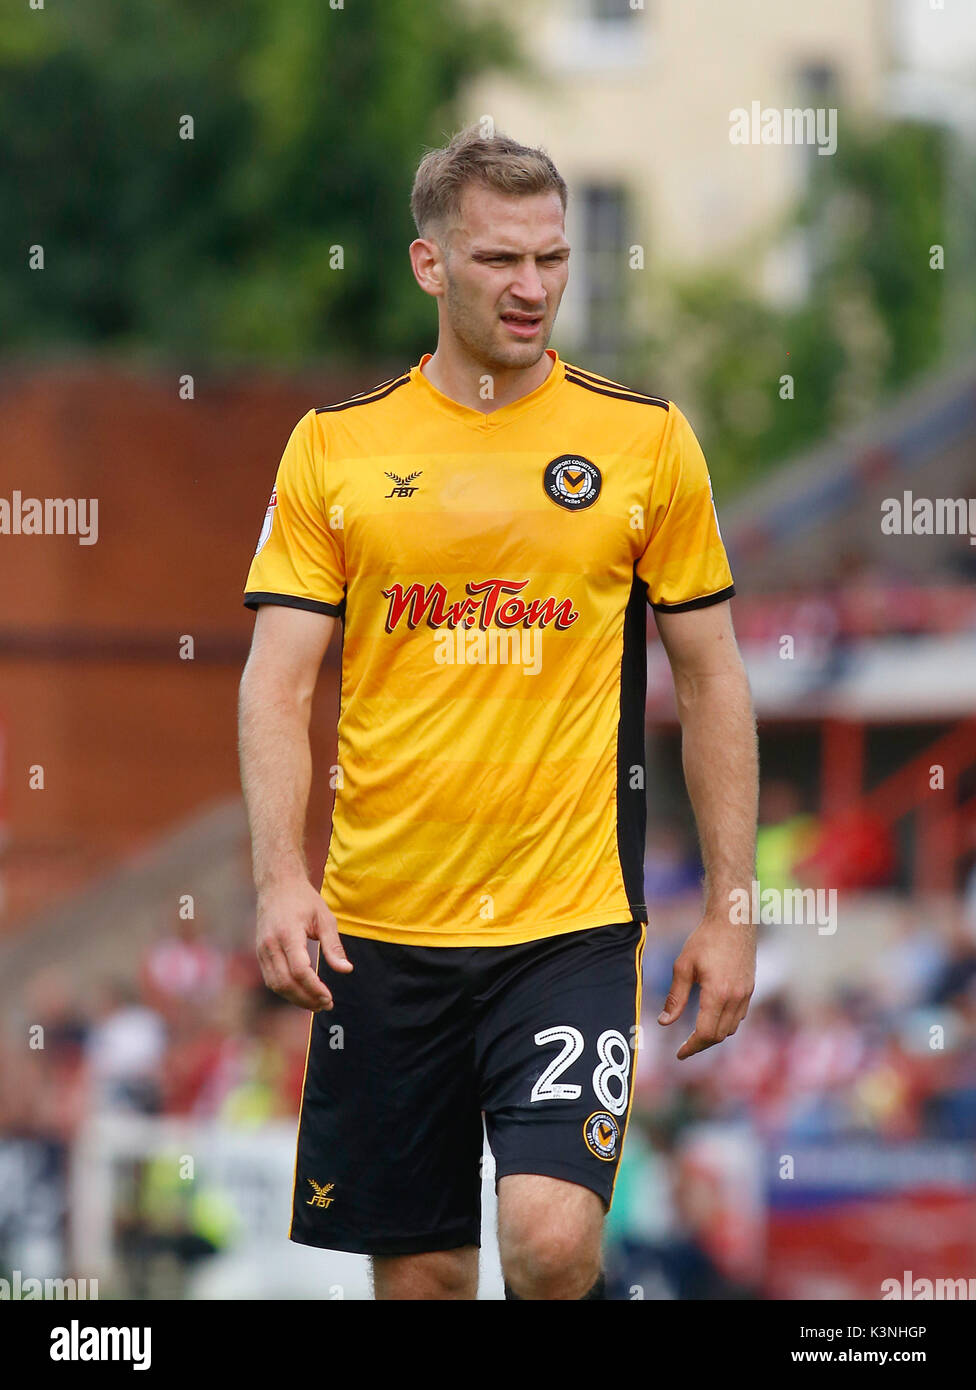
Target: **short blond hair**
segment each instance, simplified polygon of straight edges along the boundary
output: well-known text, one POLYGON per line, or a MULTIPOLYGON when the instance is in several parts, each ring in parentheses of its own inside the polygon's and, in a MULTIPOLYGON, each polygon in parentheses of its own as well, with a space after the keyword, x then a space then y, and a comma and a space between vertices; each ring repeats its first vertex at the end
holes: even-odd
POLYGON ((468 184, 478 183, 509 195, 526 196, 553 191, 559 195, 564 213, 567 205, 567 186, 547 153, 540 148, 527 147, 499 132, 489 137, 482 135, 478 126, 472 126, 454 135, 445 147, 428 151, 417 169, 411 196, 411 210, 419 236, 424 237, 432 232, 449 230, 459 220, 462 191, 468 184))

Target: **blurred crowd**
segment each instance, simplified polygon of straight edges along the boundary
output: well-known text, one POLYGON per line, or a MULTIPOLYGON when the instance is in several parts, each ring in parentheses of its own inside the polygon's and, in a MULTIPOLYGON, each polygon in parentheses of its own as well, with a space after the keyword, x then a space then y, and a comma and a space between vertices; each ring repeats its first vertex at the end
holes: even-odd
POLYGON ((278 999, 264 987, 252 949, 229 952, 208 941, 190 919, 148 949, 136 978, 109 978, 89 997, 76 989, 70 976, 56 964, 42 969, 28 984, 24 1013, 29 1025, 28 1042, 8 1036, 0 1044, 0 1133, 34 1135, 70 1141, 88 1114, 95 1110, 152 1115, 185 1115, 254 1127, 276 1118, 297 1115, 308 1035, 308 1015, 278 999))
MULTIPOLYGON (((651 827, 645 864, 645 886, 651 921, 666 908, 668 921, 681 920, 678 932, 650 931, 644 959, 644 994, 649 1014, 644 1024, 640 1090, 642 1103, 659 1115, 748 1116, 760 1132, 817 1137, 865 1129, 892 1138, 923 1136, 976 1139, 976 865, 961 899, 946 912, 928 915, 922 899, 892 898, 887 947, 864 969, 834 978, 828 998, 799 988, 787 979, 792 927, 760 927, 757 987, 746 1026, 724 1045, 701 1055, 692 1071, 673 1061, 672 1031, 659 1029, 654 1020, 670 986, 673 963, 700 908, 702 869, 695 841, 670 825, 651 827)), ((895 869, 895 848, 878 824, 843 827, 802 812, 798 792, 788 783, 770 779, 762 795, 756 876, 762 887, 805 887, 820 883, 853 890, 886 885, 895 869)), ((691 1029, 694 1016, 690 1003, 685 1020, 691 1029)))
POLYGON ((797 648, 813 654, 836 671, 847 650, 866 640, 883 637, 945 635, 976 630, 976 599, 971 582, 976 575, 976 557, 967 535, 945 537, 946 545, 923 583, 917 575, 909 576, 894 562, 887 566, 860 553, 841 552, 815 587, 801 581, 780 583, 775 594, 755 594, 742 598, 736 610, 736 632, 739 641, 774 648, 784 633, 793 635, 797 648))
MULTIPOLYGON (((869 967, 835 979, 827 991, 806 988, 788 962, 797 927, 760 927, 757 985, 747 1022, 732 1038, 689 1061, 678 1062, 674 1055, 695 1024, 697 990, 679 1021, 664 1029, 655 1021, 671 984, 673 964, 700 909, 702 869, 694 839, 669 825, 650 829, 645 884, 651 921, 671 923, 671 929, 651 931, 645 952, 640 1060, 630 1127, 610 1222, 610 1261, 615 1298, 745 1298, 762 1296, 765 1275, 764 1206, 778 1173, 773 1156, 806 1143, 976 1142, 976 869, 962 898, 948 913, 928 915, 920 899, 892 899, 889 941, 869 967)), ((772 782, 763 803, 760 843, 761 882, 795 886, 819 879, 817 850, 842 838, 799 810, 798 797, 772 782)), ((863 862, 867 882, 885 879, 892 860, 879 841, 863 862)))
MULTIPOLYGON (((254 1132, 277 1118, 293 1122, 299 1107, 308 1035, 308 1016, 265 989, 252 949, 226 951, 207 939, 190 919, 149 947, 135 976, 105 978, 94 992, 80 989, 59 965, 44 967, 29 983, 22 1017, 28 1022, 0 1040, 0 1141, 12 1141, 11 1163, 19 1164, 27 1206, 0 1202, 0 1268, 29 1258, 50 1260, 52 1272, 63 1272, 70 1246, 70 1157, 89 1120, 95 1117, 181 1117, 254 1132), (42 1173, 48 1186, 37 1201, 37 1183, 24 1173, 42 1173), (41 1228, 48 1241, 37 1244, 41 1228)), ((160 1138, 124 1160, 115 1158, 112 1169, 111 1243, 114 1252, 110 1290, 134 1298, 185 1298, 199 1264, 235 1241, 241 1217, 205 1170, 188 1183, 177 1152, 160 1138)))
MULTIPOLYGON (((642 1297, 753 1297, 762 1292, 763 1151, 773 1144, 869 1137, 881 1141, 976 1141, 976 871, 955 912, 930 919, 917 899, 892 895, 887 946, 871 963, 817 991, 798 987, 787 966, 795 928, 760 928, 760 969, 748 1023, 722 1045, 682 1064, 673 1055, 694 1024, 697 998, 694 992, 682 1020, 665 1030, 656 1023, 679 951, 700 909, 702 872, 694 837, 669 824, 652 826, 647 841, 645 884, 652 925, 645 953, 641 1053, 629 1134, 610 1223, 610 1251, 617 1298, 638 1287, 642 1297)), ((134 977, 106 979, 94 994, 53 963, 30 980, 22 1015, 28 1026, 0 1039, 0 1137, 41 1141, 67 1153, 89 1115, 185 1116, 253 1129, 298 1113, 308 1033, 308 1015, 274 997, 263 985, 252 948, 223 949, 188 919, 149 946, 134 977)), ((158 1297, 159 1281, 139 1284, 161 1251, 182 1266, 221 1246, 227 1226, 212 1203, 174 1213, 172 1165, 148 1162, 131 1170, 117 1202, 116 1243, 128 1265, 128 1290, 158 1297)), ((760 817, 761 883, 813 882, 833 832, 805 813, 788 785, 770 782, 760 817)), ((857 855, 870 883, 884 882, 890 869, 890 845, 857 855)), ((842 857, 833 856, 830 869, 845 883, 842 857)))

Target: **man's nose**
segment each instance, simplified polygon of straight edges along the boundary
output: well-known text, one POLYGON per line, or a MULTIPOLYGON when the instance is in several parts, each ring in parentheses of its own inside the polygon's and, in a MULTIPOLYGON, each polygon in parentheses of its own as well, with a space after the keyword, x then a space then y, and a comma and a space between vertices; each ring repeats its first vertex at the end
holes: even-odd
POLYGON ((544 304, 546 297, 546 292, 537 268, 533 262, 519 268, 516 278, 510 286, 510 292, 526 304, 534 308, 541 308, 544 304))

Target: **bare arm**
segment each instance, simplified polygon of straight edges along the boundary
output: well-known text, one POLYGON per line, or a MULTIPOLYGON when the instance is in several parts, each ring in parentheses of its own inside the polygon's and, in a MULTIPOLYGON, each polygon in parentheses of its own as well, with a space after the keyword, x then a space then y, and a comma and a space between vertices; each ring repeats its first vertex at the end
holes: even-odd
POLYGON ((686 783, 696 819, 705 869, 705 904, 703 916, 675 963, 672 985, 659 1022, 669 1024, 681 1015, 694 982, 702 987, 696 1027, 676 1055, 683 1060, 734 1033, 747 1012, 755 977, 755 925, 732 923, 730 910, 733 890, 750 891, 754 875, 758 787, 758 761, 755 723, 748 683, 733 633, 728 602, 679 614, 656 613, 657 626, 671 665, 682 732, 682 754, 686 783))
POLYGON ((342 948, 334 917, 309 880, 302 847, 312 768, 308 734, 311 705, 320 666, 335 625, 334 618, 273 604, 258 609, 251 649, 240 686, 239 731, 241 776, 251 833, 254 876, 258 899, 257 953, 266 985, 292 1002, 315 1011, 332 1008, 332 995, 308 962, 306 940, 318 939, 325 960, 336 971, 352 970, 342 948))

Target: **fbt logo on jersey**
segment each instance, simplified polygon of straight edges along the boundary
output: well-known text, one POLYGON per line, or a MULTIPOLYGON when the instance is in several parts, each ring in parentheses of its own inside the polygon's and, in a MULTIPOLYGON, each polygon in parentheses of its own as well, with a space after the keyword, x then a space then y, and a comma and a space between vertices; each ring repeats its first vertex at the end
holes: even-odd
POLYGON ((542 668, 542 632, 548 627, 565 631, 579 619, 571 599, 523 597, 530 580, 490 579, 466 584, 464 598, 451 603, 446 585, 438 582, 428 586, 394 584, 382 592, 389 604, 385 627, 392 635, 402 622, 411 631, 423 623, 433 630, 433 659, 436 665, 521 665, 524 675, 538 675, 542 668))

